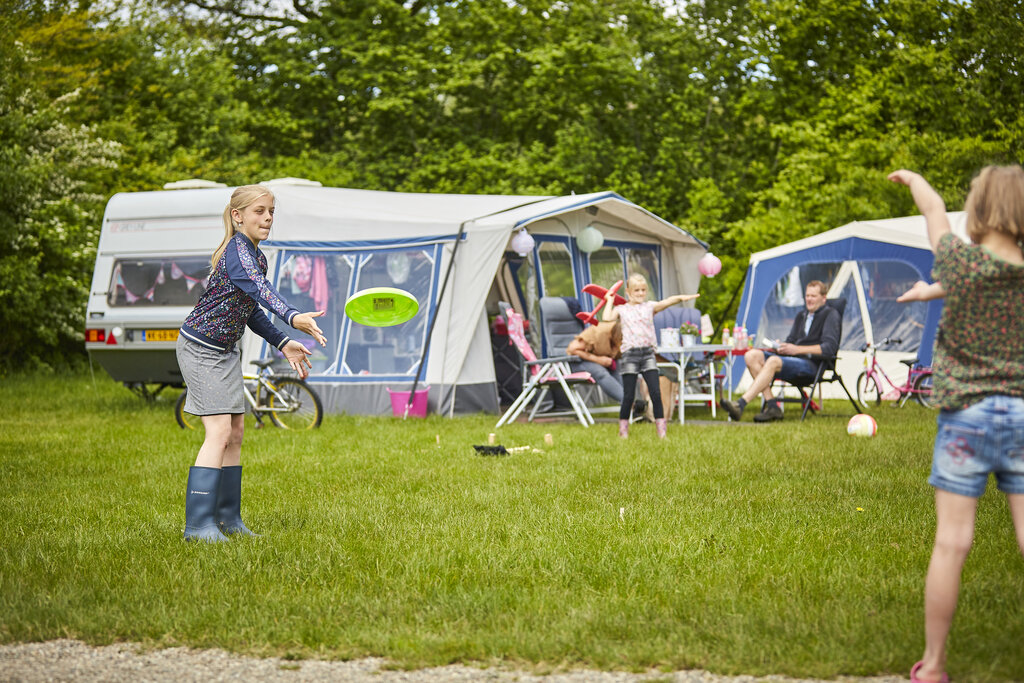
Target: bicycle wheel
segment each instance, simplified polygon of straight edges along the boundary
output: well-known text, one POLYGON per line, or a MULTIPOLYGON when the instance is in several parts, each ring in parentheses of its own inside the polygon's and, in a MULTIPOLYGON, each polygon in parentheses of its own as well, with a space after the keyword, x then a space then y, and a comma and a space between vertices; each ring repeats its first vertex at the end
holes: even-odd
POLYGON ((302 380, 291 378, 280 378, 272 380, 277 392, 268 392, 266 397, 271 419, 278 427, 288 429, 312 429, 320 426, 323 412, 320 400, 315 391, 302 380))
POLYGON ((913 387, 914 394, 918 402, 923 406, 929 408, 936 407, 932 401, 933 375, 931 372, 921 373, 915 380, 913 387))
POLYGON ((876 379, 873 375, 869 376, 865 370, 859 376, 856 384, 857 398, 859 403, 866 407, 871 403, 878 405, 881 401, 881 390, 876 379))
POLYGON ((176 421, 182 429, 198 429, 201 424, 201 419, 197 416, 185 412, 184 408, 187 392, 187 388, 181 392, 177 400, 174 410, 176 421))

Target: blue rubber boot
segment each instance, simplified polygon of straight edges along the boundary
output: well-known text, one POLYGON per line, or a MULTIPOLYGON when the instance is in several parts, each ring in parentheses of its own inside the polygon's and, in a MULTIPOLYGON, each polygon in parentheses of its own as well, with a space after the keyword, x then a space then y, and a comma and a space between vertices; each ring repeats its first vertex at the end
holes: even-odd
POLYGON ((221 474, 220 468, 213 468, 192 466, 189 471, 186 493, 186 522, 183 539, 210 542, 221 542, 229 540, 218 528, 215 518, 221 474))
POLYGON ((222 468, 217 503, 216 520, 221 532, 226 535, 259 536, 245 526, 240 514, 240 501, 242 466, 228 466, 222 468))

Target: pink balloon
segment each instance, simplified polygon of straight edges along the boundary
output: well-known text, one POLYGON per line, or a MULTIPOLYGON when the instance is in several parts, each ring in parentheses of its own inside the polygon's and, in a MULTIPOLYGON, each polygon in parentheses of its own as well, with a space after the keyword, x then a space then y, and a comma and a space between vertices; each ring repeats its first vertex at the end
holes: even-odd
POLYGON ((721 260, 708 251, 698 262, 698 270, 703 276, 713 277, 721 271, 722 265, 721 260))

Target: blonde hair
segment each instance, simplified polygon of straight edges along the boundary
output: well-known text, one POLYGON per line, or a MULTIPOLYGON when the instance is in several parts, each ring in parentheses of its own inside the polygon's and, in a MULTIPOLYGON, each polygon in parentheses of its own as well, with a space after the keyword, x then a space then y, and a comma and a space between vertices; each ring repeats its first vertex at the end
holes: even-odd
POLYGON ((638 273, 634 273, 629 276, 626 282, 626 291, 629 291, 638 285, 647 285, 646 279, 643 275, 638 273))
POLYGON ((970 190, 967 196, 964 209, 967 215, 967 234, 974 243, 978 243, 984 235, 991 231, 1001 232, 1012 237, 1019 243, 1024 239, 1024 170, 1020 165, 1000 166, 991 165, 982 169, 972 181, 970 190))
POLYGON ((213 254, 211 260, 211 269, 215 268, 219 260, 231 239, 238 230, 231 216, 232 210, 242 211, 261 197, 269 195, 273 200, 274 196, 269 189, 261 185, 247 185, 237 187, 232 194, 223 214, 223 220, 225 231, 225 235, 222 241, 213 254))

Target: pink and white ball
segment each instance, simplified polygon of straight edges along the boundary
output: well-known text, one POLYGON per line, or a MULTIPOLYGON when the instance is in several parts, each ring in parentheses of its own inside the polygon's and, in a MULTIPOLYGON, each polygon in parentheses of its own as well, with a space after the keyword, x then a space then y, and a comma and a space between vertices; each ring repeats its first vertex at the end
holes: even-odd
POLYGON ((847 426, 848 435, 860 437, 873 437, 877 432, 877 424, 872 416, 865 414, 857 414, 850 419, 847 426))

